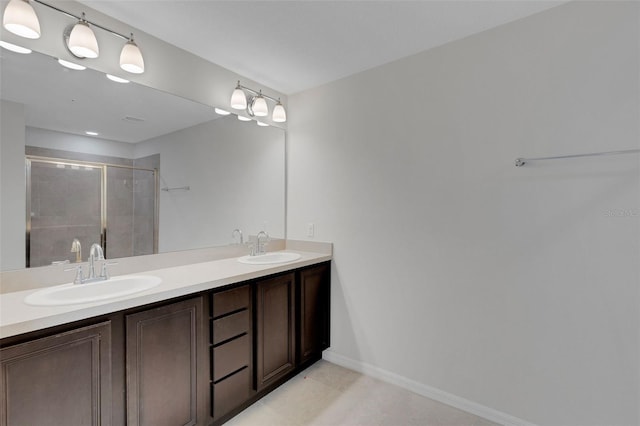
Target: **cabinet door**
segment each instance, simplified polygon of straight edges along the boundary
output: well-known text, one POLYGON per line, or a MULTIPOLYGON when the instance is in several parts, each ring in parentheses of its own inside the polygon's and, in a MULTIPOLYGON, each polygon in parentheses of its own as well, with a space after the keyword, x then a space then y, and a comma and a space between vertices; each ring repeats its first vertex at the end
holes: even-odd
POLYGON ((303 364, 310 360, 319 358, 323 350, 329 347, 329 340, 330 284, 330 269, 328 263, 299 271, 299 295, 300 299, 299 326, 299 363, 303 364))
POLYGON ((206 423, 206 396, 209 372, 197 370, 205 368, 203 353, 203 299, 199 297, 126 316, 127 421, 128 426, 145 425, 160 426, 195 425, 206 423))
POLYGON ((70 426, 99 425, 111 425, 111 334, 110 321, 0 349, 0 383, 1 387, 0 426, 18 425, 66 425, 70 426))
POLYGON ((256 372, 256 390, 260 390, 282 377, 294 369, 295 365, 295 312, 294 308, 295 288, 295 274, 291 273, 260 281, 256 283, 256 372))

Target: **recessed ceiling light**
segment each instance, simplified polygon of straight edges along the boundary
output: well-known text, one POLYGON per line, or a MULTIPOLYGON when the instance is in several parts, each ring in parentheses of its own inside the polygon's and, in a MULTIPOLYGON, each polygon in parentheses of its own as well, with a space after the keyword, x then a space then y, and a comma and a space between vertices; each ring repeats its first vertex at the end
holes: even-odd
POLYGON ((227 111, 216 107, 214 110, 217 114, 224 116, 228 115, 231 113, 227 111))
POLYGON ((245 117, 240 115, 238 115, 238 120, 243 121, 250 121, 253 119, 245 117))
POLYGON ((31 49, 26 48, 10 43, 4 41, 0 41, 0 47, 16 53, 24 54, 28 54, 33 53, 31 49))
POLYGON ((110 74, 106 74, 106 77, 110 80, 119 83, 128 83, 131 81, 115 76, 110 74))
POLYGON ((87 131, 84 133, 90 136, 98 136, 99 134, 99 133, 92 131, 87 131))
POLYGON ((260 121, 256 121, 258 126, 264 127, 268 127, 270 125, 268 124, 260 121))
POLYGON ((84 70, 87 68, 83 66, 72 62, 70 62, 62 59, 58 59, 58 63, 63 66, 70 69, 75 70, 84 70))

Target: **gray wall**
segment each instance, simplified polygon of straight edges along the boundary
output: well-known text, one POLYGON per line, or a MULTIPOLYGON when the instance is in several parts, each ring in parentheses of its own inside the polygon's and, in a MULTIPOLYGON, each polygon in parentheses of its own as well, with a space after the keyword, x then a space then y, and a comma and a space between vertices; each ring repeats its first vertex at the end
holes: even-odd
POLYGON ((543 13, 290 97, 288 144, 288 238, 307 239, 307 223, 315 222, 316 239, 334 242, 331 359, 362 369, 492 418, 522 424, 518 419, 543 425, 638 425, 639 350, 640 166, 638 155, 529 164, 522 168, 513 167, 515 157, 571 154, 639 148, 639 2, 573 2, 543 13))

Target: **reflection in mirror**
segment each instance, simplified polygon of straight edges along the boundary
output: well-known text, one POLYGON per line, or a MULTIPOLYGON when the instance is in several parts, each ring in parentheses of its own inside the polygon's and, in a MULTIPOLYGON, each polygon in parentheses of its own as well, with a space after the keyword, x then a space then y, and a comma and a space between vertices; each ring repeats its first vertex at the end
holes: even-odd
MULTIPOLYGON (((83 246, 82 260, 86 261, 89 247, 95 242, 103 244, 107 258, 226 245, 233 241, 232 231, 237 228, 249 235, 265 230, 274 238, 284 238, 284 180, 285 154, 284 131, 273 127, 258 127, 255 121, 241 123, 235 115, 219 116, 211 107, 133 83, 118 83, 91 69, 77 71, 62 67, 55 59, 38 53, 23 55, 2 50, 0 75, 3 112, 2 117, 2 153, 20 149, 23 164, 27 155, 31 182, 25 182, 25 168, 5 167, 3 178, 15 179, 15 186, 31 183, 32 193, 16 198, 3 188, 0 201, 6 206, 18 198, 25 204, 20 214, 3 209, 2 247, 22 247, 20 256, 2 249, 0 263, 1 270, 18 269, 28 265, 26 253, 38 254, 40 260, 31 262, 32 267, 63 261, 76 262, 77 252, 70 252, 75 239, 83 246), (31 243, 24 247, 24 235, 30 230, 31 243), (33 195, 34 179, 39 182, 38 195, 33 195), (22 233, 7 232, 8 228, 23 228, 22 233), (55 239, 44 238, 43 234, 57 234, 55 239), (87 136, 89 130, 99 135, 87 136), (63 212, 70 220, 61 219, 63 212), (92 232, 81 231, 82 226, 92 232)), ((2 159, 3 168, 9 159, 2 159)))

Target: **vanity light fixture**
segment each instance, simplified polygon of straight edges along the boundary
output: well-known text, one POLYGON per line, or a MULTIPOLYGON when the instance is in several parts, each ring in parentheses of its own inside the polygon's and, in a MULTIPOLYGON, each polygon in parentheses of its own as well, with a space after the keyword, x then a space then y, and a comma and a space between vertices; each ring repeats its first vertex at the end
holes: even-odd
POLYGON ((32 50, 27 48, 3 41, 0 40, 0 47, 1 47, 10 51, 21 54, 28 54, 32 53, 32 50))
POLYGON ((226 116, 232 114, 228 111, 224 110, 220 108, 215 107, 214 110, 216 113, 222 116, 226 116))
POLYGON ((99 55, 99 49, 96 37, 88 22, 85 18, 85 13, 83 12, 81 17, 71 30, 67 44, 70 51, 78 58, 97 58, 99 55))
POLYGON ((131 81, 115 76, 110 74, 106 74, 106 77, 110 80, 119 83, 128 83, 131 81))
POLYGON ((39 20, 33 8, 28 0, 11 0, 6 7, 3 16, 3 26, 8 31, 19 36, 31 39, 38 39, 41 35, 39 20))
POLYGON ((251 121, 253 120, 250 118, 239 115, 237 116, 238 120, 246 122, 251 121))
POLYGON ((268 106, 266 100, 270 100, 276 103, 272 115, 272 120, 275 122, 286 122, 286 111, 280 100, 263 94, 261 90, 257 91, 242 85, 241 85, 239 80, 238 83, 232 94, 230 104, 232 108, 240 110, 246 110, 251 117, 263 117, 269 114, 268 106), (252 95, 248 100, 246 92, 250 93, 252 95))
POLYGON ((257 125, 263 127, 267 127, 270 125, 268 124, 260 121, 256 121, 257 125))
POLYGON ((278 99, 278 101, 274 108, 272 116, 272 120, 275 122, 286 122, 286 111, 284 107, 281 103, 280 99, 278 99))
POLYGON ((75 70, 84 70, 87 68, 83 66, 72 62, 70 62, 62 59, 58 59, 58 63, 63 66, 70 69, 75 70))
POLYGON ((136 74, 140 74, 144 72, 145 66, 141 51, 135 42, 133 37, 133 33, 131 33, 129 39, 123 47, 120 56, 120 67, 124 70, 136 74))
POLYGON ((145 70, 144 60, 140 49, 134 40, 132 32, 129 37, 86 19, 84 12, 79 16, 47 3, 40 0, 10 0, 4 11, 3 18, 3 26, 9 31, 24 38, 37 39, 41 36, 39 20, 31 3, 37 4, 47 7, 76 20, 75 24, 68 25, 63 31, 64 44, 72 55, 79 59, 90 58, 97 58, 99 54, 99 48, 96 36, 92 28, 98 28, 124 40, 125 42, 120 55, 120 66, 123 70, 135 74, 142 74, 145 70))
POLYGON ((234 90, 231 97, 231 102, 230 104, 233 109, 244 110, 247 108, 247 101, 246 96, 240 84, 240 81, 238 81, 238 85, 234 90))
POLYGON ((260 91, 258 96, 252 98, 250 105, 253 115, 259 117, 263 117, 268 115, 268 108, 266 100, 260 91))

